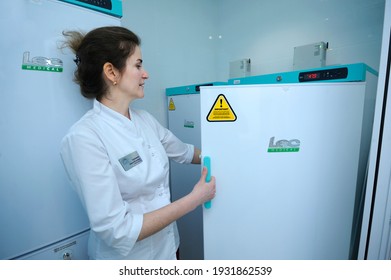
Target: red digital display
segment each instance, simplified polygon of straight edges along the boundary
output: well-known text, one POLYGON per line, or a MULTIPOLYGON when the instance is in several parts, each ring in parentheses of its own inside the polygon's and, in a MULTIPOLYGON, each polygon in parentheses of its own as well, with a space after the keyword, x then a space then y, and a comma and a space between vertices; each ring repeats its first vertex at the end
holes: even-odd
POLYGON ((304 79, 307 80, 311 80, 318 79, 319 77, 319 73, 307 73, 309 74, 305 74, 304 79))

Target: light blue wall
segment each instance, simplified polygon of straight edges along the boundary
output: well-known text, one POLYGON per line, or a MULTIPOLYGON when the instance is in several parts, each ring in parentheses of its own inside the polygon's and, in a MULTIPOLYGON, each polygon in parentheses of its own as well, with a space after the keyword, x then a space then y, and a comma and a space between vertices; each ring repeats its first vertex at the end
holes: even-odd
POLYGON ((150 77, 145 86, 145 99, 134 102, 134 106, 145 109, 154 115, 163 125, 167 126, 167 103, 165 93, 165 88, 182 85, 209 81, 213 81, 217 76, 217 45, 215 40, 208 39, 211 35, 216 33, 217 23, 216 15, 218 2, 207 0, 125 0, 123 4, 123 14, 122 25, 134 31, 141 37, 144 66, 149 73, 150 77))
POLYGON ((142 39, 142 46, 145 68, 149 71, 150 77, 145 89, 145 99, 135 102, 134 106, 143 108, 152 113, 163 125, 167 125, 167 106, 164 88, 183 85, 214 81, 224 81, 228 79, 230 61, 249 57, 252 62, 252 74, 255 75, 292 70, 294 47, 322 41, 329 42, 326 64, 328 65, 363 62, 378 70, 379 63, 384 5, 384 0, 205 0, 127 0, 123 2, 124 14, 122 24, 139 34, 142 39))
POLYGON ((323 41, 329 43, 329 49, 326 54, 326 65, 363 62, 378 70, 379 65, 384 6, 384 0, 275 0, 271 1, 263 0, 219 0, 219 24, 218 29, 222 38, 218 47, 219 71, 219 78, 224 78, 228 76, 228 66, 229 61, 245 58, 251 58, 253 75, 287 71, 293 70, 293 55, 294 47, 323 41))

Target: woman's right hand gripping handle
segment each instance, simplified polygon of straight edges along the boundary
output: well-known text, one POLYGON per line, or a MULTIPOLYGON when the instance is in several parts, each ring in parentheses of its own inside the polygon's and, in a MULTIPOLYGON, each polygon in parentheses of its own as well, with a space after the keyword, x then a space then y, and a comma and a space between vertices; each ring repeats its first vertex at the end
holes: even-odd
POLYGON ((210 177, 210 181, 208 183, 206 180, 208 173, 207 167, 204 166, 202 170, 201 178, 198 182, 194 187, 192 192, 196 199, 198 199, 198 205, 204 204, 204 203, 208 202, 214 198, 216 194, 216 190, 215 177, 213 176, 210 177))

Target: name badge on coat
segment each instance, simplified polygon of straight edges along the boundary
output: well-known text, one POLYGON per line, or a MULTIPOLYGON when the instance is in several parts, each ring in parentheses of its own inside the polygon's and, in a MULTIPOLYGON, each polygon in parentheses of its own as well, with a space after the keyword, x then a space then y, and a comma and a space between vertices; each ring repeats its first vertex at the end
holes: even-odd
POLYGON ((125 171, 127 171, 132 168, 136 166, 142 162, 142 160, 137 151, 135 151, 119 159, 119 161, 125 171))

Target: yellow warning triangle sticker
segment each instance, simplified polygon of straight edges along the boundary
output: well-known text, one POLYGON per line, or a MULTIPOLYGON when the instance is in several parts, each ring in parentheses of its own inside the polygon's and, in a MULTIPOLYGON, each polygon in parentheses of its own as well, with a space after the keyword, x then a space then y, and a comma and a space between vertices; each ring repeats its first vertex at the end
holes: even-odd
POLYGON ((226 98, 223 94, 218 95, 218 96, 207 117, 208 122, 229 122, 236 121, 237 117, 226 98))
POLYGON ((176 109, 174 102, 172 98, 170 98, 169 105, 169 110, 171 111, 175 111, 176 109))

